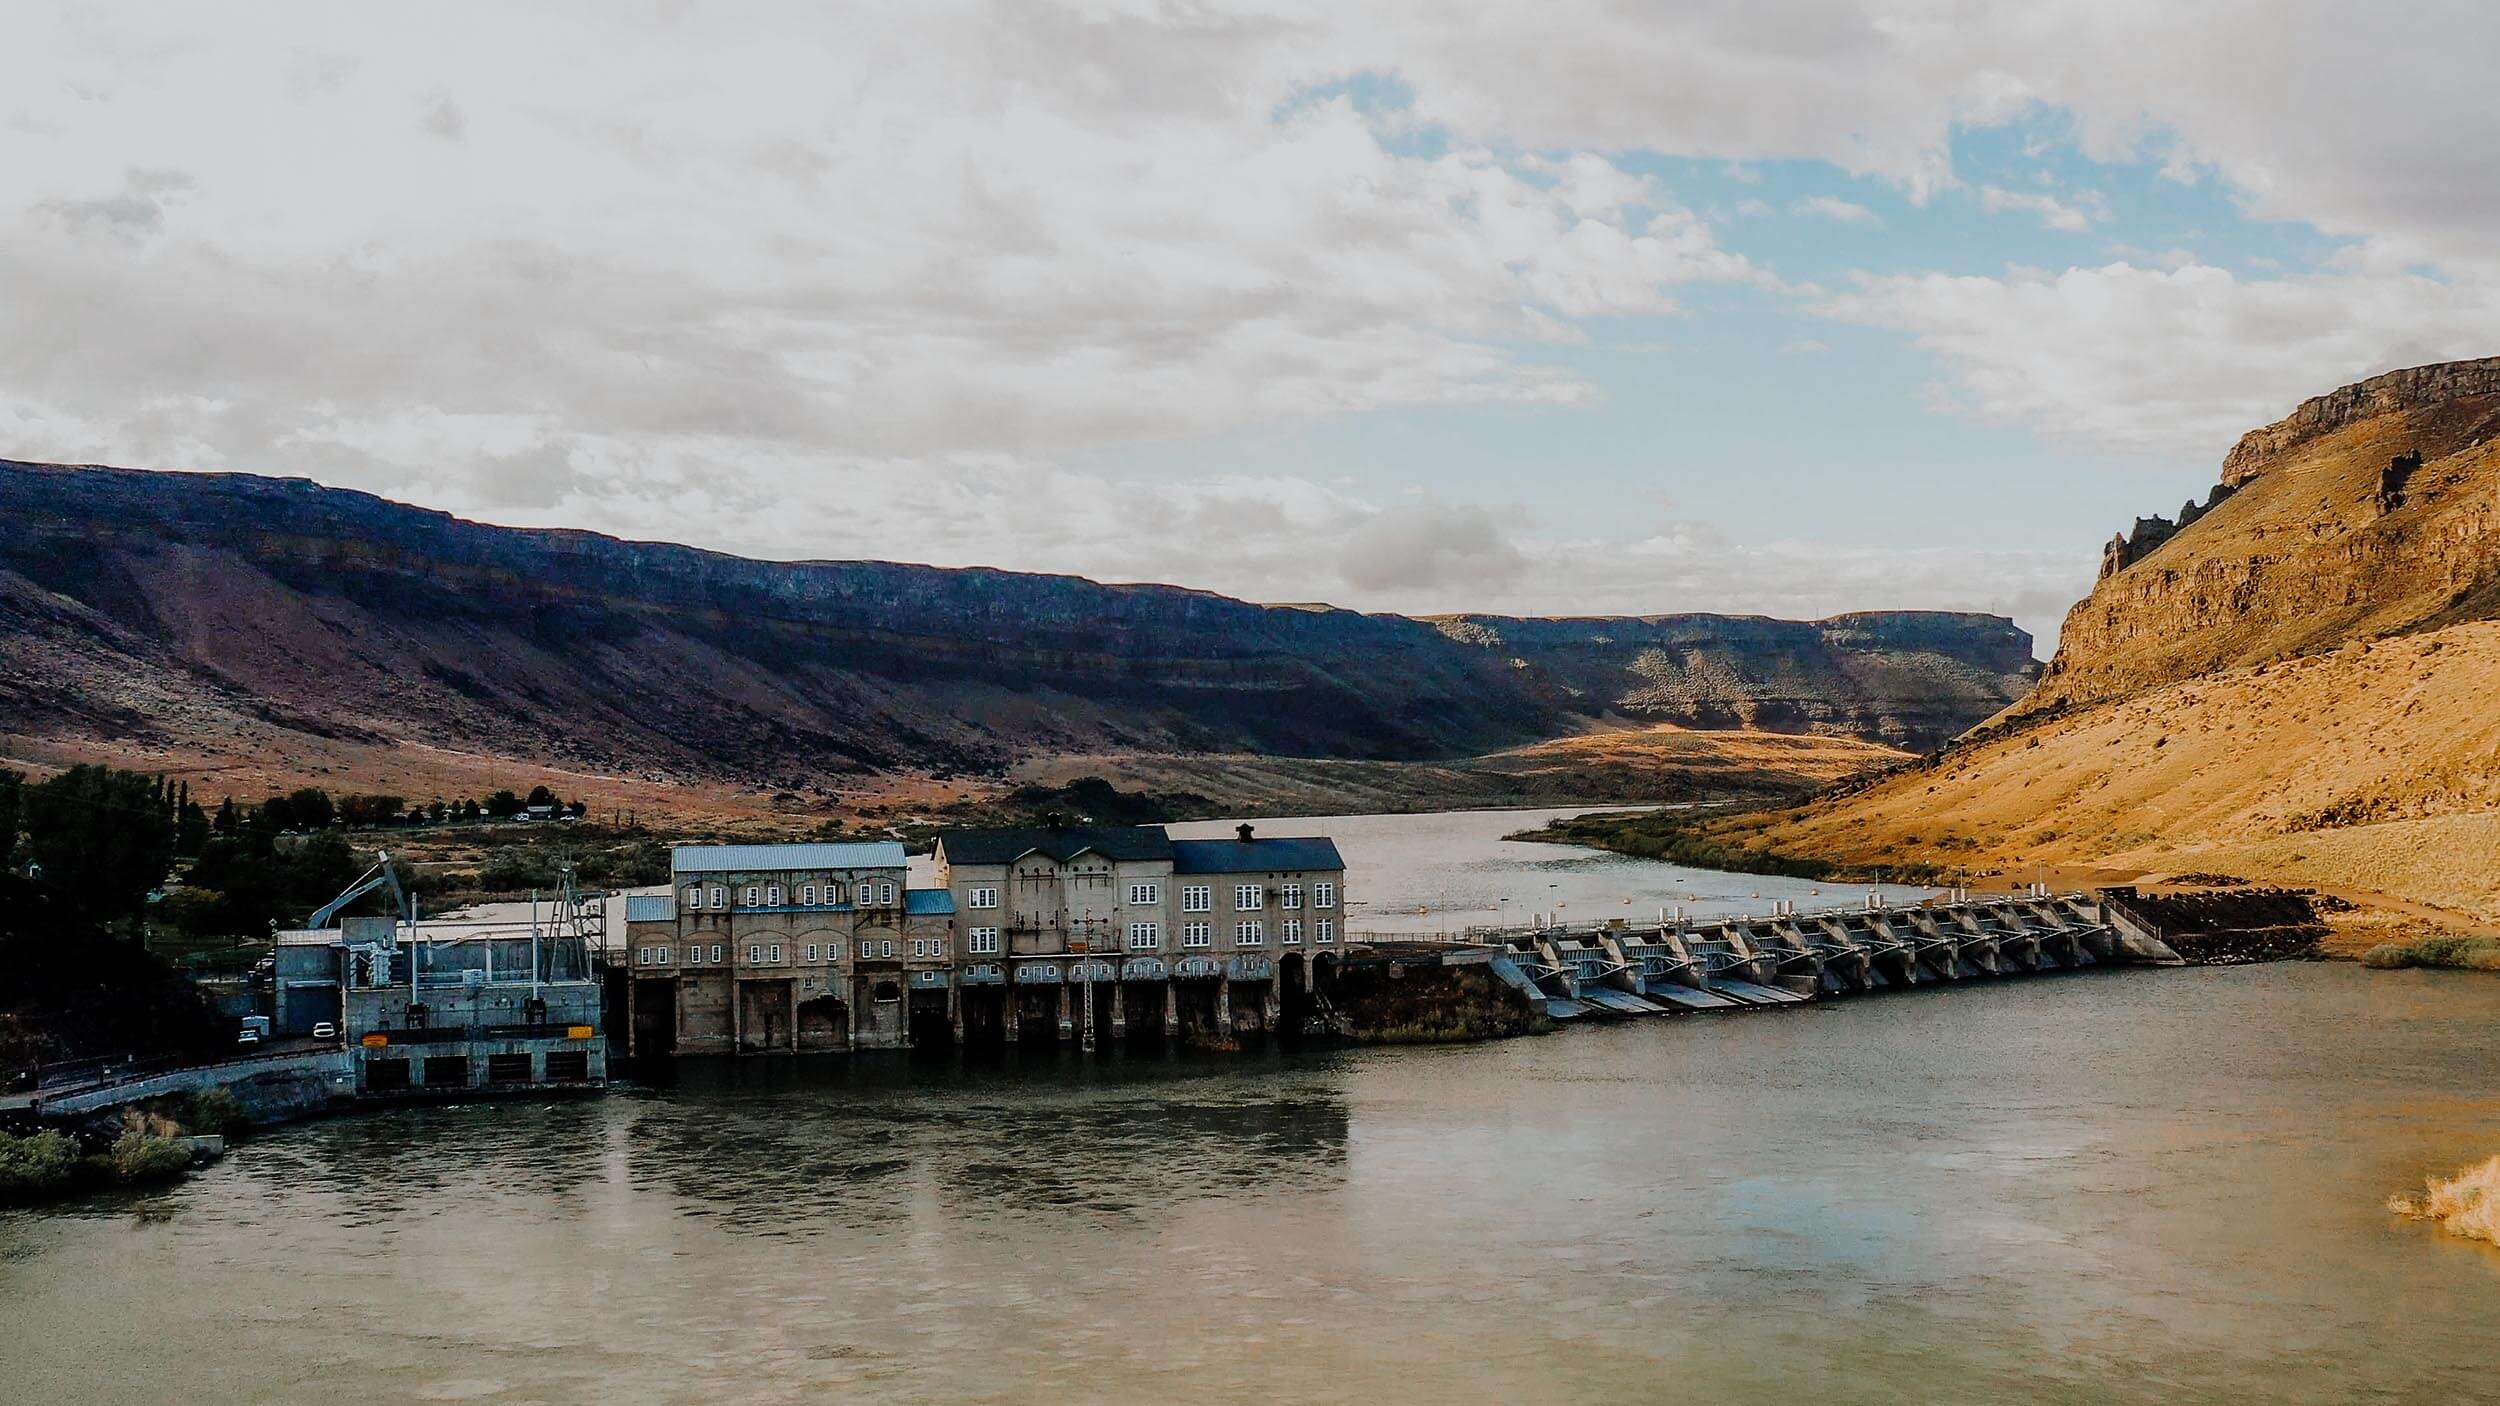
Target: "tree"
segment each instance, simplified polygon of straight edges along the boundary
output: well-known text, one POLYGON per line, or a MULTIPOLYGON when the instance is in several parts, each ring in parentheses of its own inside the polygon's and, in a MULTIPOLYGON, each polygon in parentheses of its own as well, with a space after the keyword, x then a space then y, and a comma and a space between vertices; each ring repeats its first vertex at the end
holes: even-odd
POLYGON ((397 819, 405 804, 403 796, 381 794, 350 794, 340 798, 337 808, 338 817, 343 824, 356 827, 373 827, 391 823, 397 819))
POLYGON ((295 790, 288 798, 293 813, 295 829, 324 829, 333 824, 338 816, 337 807, 326 791, 314 786, 295 790))
POLYGON ((242 828, 242 819, 232 798, 228 797, 223 800, 212 821, 212 828, 217 836, 229 838, 238 835, 242 828))
POLYGON ((0 770, 0 870, 8 869, 15 859, 23 809, 24 773, 12 770, 0 770))
POLYGON ((201 852, 210 834, 211 828, 209 817, 202 807, 186 798, 180 802, 176 814, 176 830, 175 847, 176 853, 185 856, 196 856, 201 852))
POLYGON ((256 828, 272 834, 292 829, 297 825, 292 800, 284 795, 272 795, 254 809, 253 818, 256 828))
POLYGON ((142 774, 83 764, 26 791, 24 805, 29 852, 41 867, 42 883, 66 911, 109 920, 138 914, 171 867, 175 834, 173 819, 157 801, 157 784, 142 774))
POLYGON ((532 807, 557 805, 558 799, 551 789, 542 784, 534 787, 528 795, 525 804, 532 807))
POLYGON ((473 822, 479 819, 481 812, 477 801, 473 797, 462 800, 459 810, 459 818, 464 821, 473 822))
POLYGON ((507 789, 497 791, 486 800, 485 811, 489 817, 500 819, 512 817, 521 810, 523 803, 515 793, 507 789))
POLYGON ((588 809, 587 803, 579 798, 570 803, 567 808, 570 814, 577 819, 586 816, 588 809))

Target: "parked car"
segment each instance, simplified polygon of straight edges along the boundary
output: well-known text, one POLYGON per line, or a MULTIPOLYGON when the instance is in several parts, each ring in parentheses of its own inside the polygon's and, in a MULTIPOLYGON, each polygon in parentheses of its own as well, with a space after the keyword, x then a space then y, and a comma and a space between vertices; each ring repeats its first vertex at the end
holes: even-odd
POLYGON ((336 1039, 339 1033, 335 1023, 325 1021, 314 1024, 310 1035, 317 1040, 329 1040, 336 1039))
POLYGON ((261 1043, 262 1036, 259 1030, 247 1026, 240 1031, 237 1038, 237 1044, 244 1047, 255 1046, 261 1043))

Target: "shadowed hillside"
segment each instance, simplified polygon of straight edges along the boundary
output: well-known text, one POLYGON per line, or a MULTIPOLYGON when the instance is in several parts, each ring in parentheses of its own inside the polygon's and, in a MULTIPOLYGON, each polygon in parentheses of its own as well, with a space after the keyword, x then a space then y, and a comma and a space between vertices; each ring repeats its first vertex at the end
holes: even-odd
POLYGON ((104 746, 125 763, 161 768, 248 762, 264 775, 521 762, 587 774, 718 781, 807 793, 897 774, 994 774, 1022 761, 1077 753, 1228 754, 1397 761, 1455 760, 1630 721, 1826 732, 1929 746, 2002 707, 2027 680, 2029 637, 1997 617, 1912 612, 1803 623, 1698 615, 1634 621, 1500 622, 1496 641, 1404 617, 1258 605, 1172 586, 1108 586, 1077 578, 867 562, 769 563, 579 532, 496 528, 305 481, 0 463, 0 733, 38 762, 104 746))

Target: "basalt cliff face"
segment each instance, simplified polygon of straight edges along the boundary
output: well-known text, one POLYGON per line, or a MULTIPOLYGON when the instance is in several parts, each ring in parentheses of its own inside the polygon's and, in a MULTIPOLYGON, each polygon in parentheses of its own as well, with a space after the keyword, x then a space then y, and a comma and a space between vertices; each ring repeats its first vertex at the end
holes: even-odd
POLYGON ((2058 652, 2036 689, 2004 716, 1931 761, 1829 801, 1741 824, 1745 843, 1852 862, 1917 862, 1983 874, 2068 864, 2131 878, 2184 870, 2310 884, 2400 901, 2444 923, 2500 925, 2500 874, 2472 858, 2500 849, 2500 585, 2500 358, 2398 371, 2342 388, 2243 438, 2227 459, 2220 493, 2179 522, 2150 518, 2110 547, 2099 584, 2069 615, 2058 652))
POLYGON ((1170 586, 1109 586, 1076 578, 871 562, 771 563, 571 531, 503 529, 300 480, 0 463, 0 734, 36 760, 74 753, 80 739, 114 743, 121 759, 169 767, 246 754, 280 759, 263 772, 319 772, 361 747, 660 777, 710 777, 806 791, 873 774, 992 771, 1036 757, 1101 751, 1394 759, 1457 758, 1580 731, 1610 718, 1840 732, 1929 746, 1997 710, 2027 681, 2028 637, 1993 617, 1871 614, 1812 624, 1693 616, 1622 622, 1484 621, 1498 641, 1403 617, 1260 605, 1170 586))
POLYGON ((1446 637, 1497 658, 1561 691, 1569 706, 1584 713, 1701 727, 1853 736, 1918 751, 1939 745, 1967 728, 1991 699, 2019 697, 2037 675, 2031 636, 2000 616, 1944 612, 1881 612, 1844 615, 1817 621, 1699 615, 1587 618, 1528 618, 1470 615, 1427 617, 1446 637))

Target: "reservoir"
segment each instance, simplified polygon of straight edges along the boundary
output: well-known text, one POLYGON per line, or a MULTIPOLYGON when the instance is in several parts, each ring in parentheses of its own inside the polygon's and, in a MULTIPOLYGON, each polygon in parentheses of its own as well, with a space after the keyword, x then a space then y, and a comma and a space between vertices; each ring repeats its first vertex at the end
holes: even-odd
MULTIPOLYGON (((163 1193, 0 1214, 0 1359, 12 1401, 501 1402, 1140 1401, 2320 1402, 2489 1400, 2500 1325, 2500 1254, 2392 1218, 2383 1199, 2500 1148, 2500 978, 2285 965, 2083 974, 1874 996, 1787 1012, 1645 1020, 1483 1046, 1224 1055, 934 1054, 696 1064, 601 1100, 407 1109, 281 1128, 163 1193)), ((1624 891, 1609 875, 1745 897, 1761 882, 1557 850, 1508 855, 1497 836, 1535 817, 1381 817, 1377 849, 1331 821, 1372 902, 1462 911, 1500 894, 1473 869, 1511 864, 1571 889, 1570 915, 1624 891), (1380 871, 1397 852, 1429 857, 1404 876, 1380 871)))

